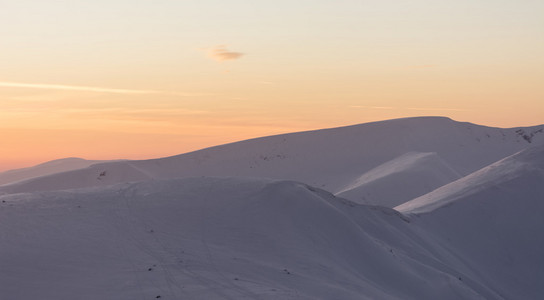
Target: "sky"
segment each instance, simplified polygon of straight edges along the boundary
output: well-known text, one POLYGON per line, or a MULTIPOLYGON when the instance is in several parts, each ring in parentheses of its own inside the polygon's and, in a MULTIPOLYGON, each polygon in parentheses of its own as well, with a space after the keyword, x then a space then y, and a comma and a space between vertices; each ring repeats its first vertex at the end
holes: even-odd
POLYGON ((512 127, 544 124, 544 0, 459 0, 455 1, 401 0, 278 0, 274 1, 190 0, 0 0, 0 171, 65 157, 81 157, 89 159, 144 159, 174 155, 210 146, 266 135, 347 125, 394 118, 428 115, 442 116, 489 126, 512 127))

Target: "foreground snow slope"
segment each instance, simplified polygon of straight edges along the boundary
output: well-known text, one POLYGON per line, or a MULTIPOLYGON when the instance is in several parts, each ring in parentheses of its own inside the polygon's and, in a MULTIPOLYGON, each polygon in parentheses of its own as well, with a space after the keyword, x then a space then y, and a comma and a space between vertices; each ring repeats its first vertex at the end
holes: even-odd
POLYGON ((0 196, 0 290, 4 299, 128 299, 249 299, 501 299, 494 291, 496 286, 479 283, 477 274, 458 271, 464 268, 463 263, 447 258, 449 251, 432 244, 432 239, 424 233, 416 235, 409 221, 391 209, 363 206, 337 198, 326 192, 296 182, 247 179, 188 178, 117 185, 105 188, 0 196))
POLYGON ((473 272, 480 274, 483 283, 497 287, 497 291, 506 299, 540 299, 544 293, 544 235, 542 231, 544 227, 544 146, 527 149, 416 199, 397 207, 398 211, 418 217, 413 217, 417 224, 435 236, 436 243, 449 249, 467 264, 473 272))
MULTIPOLYGON (((11 185, 0 187, 0 192, 8 193, 65 189, 70 188, 100 186, 143 179, 200 176, 235 176, 269 178, 299 181, 337 193, 343 191, 349 185, 364 177, 366 173, 409 152, 424 153, 434 153, 432 165, 442 164, 442 170, 448 169, 463 176, 531 145, 544 143, 543 126, 507 129, 493 128, 457 122, 447 118, 435 117, 421 117, 391 120, 338 128, 265 137, 214 147, 172 157, 150 160, 114 162, 95 165, 88 168, 43 177, 11 185)), ((396 205, 426 193, 453 176, 441 173, 442 179, 426 184, 411 185, 410 180, 401 180, 412 176, 414 169, 419 176, 430 178, 437 175, 426 159, 415 159, 409 169, 400 170, 397 175, 391 167, 387 178, 396 180, 398 190, 411 190, 406 195, 398 194, 390 205, 396 205)), ((373 190, 366 190, 363 184, 348 195, 353 201, 382 204, 379 198, 370 199, 371 191, 380 196, 384 190, 378 187, 388 180, 383 180, 372 185, 373 190)))
POLYGON ((29 179, 62 172, 78 169, 85 168, 93 164, 104 162, 105 161, 91 160, 87 160, 79 158, 65 158, 47 162, 31 167, 0 172, 0 185, 29 179))

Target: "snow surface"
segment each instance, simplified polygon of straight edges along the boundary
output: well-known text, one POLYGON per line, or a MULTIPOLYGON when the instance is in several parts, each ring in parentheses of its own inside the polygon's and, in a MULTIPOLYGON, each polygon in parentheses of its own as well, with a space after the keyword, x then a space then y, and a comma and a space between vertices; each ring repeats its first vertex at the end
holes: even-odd
POLYGON ((544 227, 544 145, 527 149, 416 199, 397 207, 398 211, 418 217, 413 218, 420 227, 433 234, 437 244, 448 248, 468 265, 470 270, 480 275, 482 283, 494 286, 496 291, 505 299, 540 299, 544 293, 544 235, 542 231, 544 227))
POLYGON ((337 196, 349 199, 356 199, 360 197, 357 202, 384 206, 389 207, 393 207, 403 203, 408 199, 412 199, 422 195, 462 177, 449 166, 435 153, 422 153, 410 152, 383 164, 365 173, 354 181, 336 193, 337 196))
POLYGON ((375 122, 345 127, 273 136, 255 139, 214 147, 176 156, 150 160, 114 162, 93 165, 88 168, 51 175, 9 185, 0 186, 0 193, 10 193, 55 190, 82 187, 102 186, 135 180, 200 176, 255 177, 297 181, 325 189, 335 194, 344 191, 347 186, 354 183, 368 172, 409 152, 424 153, 437 153, 430 163, 428 159, 415 159, 421 166, 412 165, 411 170, 390 175, 398 182, 397 189, 410 191, 403 196, 400 192, 391 203, 380 203, 381 199, 369 197, 374 191, 378 198, 383 192, 379 180, 368 190, 362 187, 344 195, 354 202, 388 204, 394 206, 426 193, 449 179, 456 179, 448 169, 463 176, 532 145, 544 144, 543 126, 503 129, 458 122, 442 117, 419 117, 375 122), (415 173, 419 176, 430 177, 440 172, 438 178, 428 184, 408 185, 403 183, 415 173), (431 171, 429 165, 442 165, 439 171, 431 171))
POLYGON ((543 126, 507 129, 485 127, 443 118, 409 118, 324 130, 275 136, 224 145, 177 156, 153 160, 109 162, 0 185, 0 299, 413 299, 540 299, 544 292, 544 151, 543 126), (380 204, 376 206, 358 203, 338 197, 334 193, 362 202, 380 204))
MULTIPOLYGON (((511 181, 528 174, 536 176, 541 175, 544 170, 544 146, 537 146, 528 148, 481 169, 473 173, 427 194, 403 204, 394 208, 403 213, 423 213, 432 211, 453 204, 457 204, 460 200, 481 192, 497 188, 503 188, 504 184, 511 181)), ((533 187, 539 190, 544 186, 536 185, 533 187)), ((519 191, 516 187, 513 191, 519 191)))
POLYGON ((5 171, 0 173, 0 185, 16 182, 47 175, 72 170, 84 168, 96 163, 104 162, 105 161, 91 160, 87 160, 80 158, 65 158, 63 159, 59 159, 47 162, 31 167, 5 171))
POLYGON ((159 296, 163 299, 488 299, 498 298, 492 290, 440 261, 411 229, 408 221, 391 209, 363 206, 335 197, 327 192, 295 182, 228 178, 187 178, 116 185, 106 188, 0 196, 0 244, 0 289, 4 299, 154 299, 159 296))

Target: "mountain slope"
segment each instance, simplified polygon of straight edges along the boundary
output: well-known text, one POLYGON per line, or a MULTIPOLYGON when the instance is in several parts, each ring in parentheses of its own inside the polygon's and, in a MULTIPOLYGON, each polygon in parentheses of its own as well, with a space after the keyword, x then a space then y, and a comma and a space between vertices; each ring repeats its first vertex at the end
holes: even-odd
MULTIPOLYGON (((148 178, 166 178, 200 176, 235 176, 269 178, 299 181, 337 193, 369 171, 408 152, 429 152, 436 153, 444 163, 461 175, 467 174, 532 145, 544 143, 543 126, 507 129, 493 128, 458 122, 445 118, 435 117, 423 117, 391 120, 337 128, 273 136, 250 140, 209 148, 194 152, 166 158, 138 161, 116 162, 94 165, 89 168, 51 176, 56 178, 39 178, 24 182, 0 187, 0 192, 9 193, 70 188, 71 177, 84 178, 76 181, 72 187, 97 186, 148 178)), ((350 195, 352 200, 359 201, 364 195, 350 195)), ((396 200, 396 204, 411 198, 396 200)), ((424 189, 417 194, 423 194, 429 190, 424 189)))
POLYGON ((492 289, 468 277, 461 281, 456 266, 448 266, 437 258, 445 249, 428 250, 431 246, 416 236, 405 219, 391 209, 363 206, 337 198, 326 192, 299 183, 250 179, 188 178, 184 179, 153 181, 84 190, 0 196, 0 244, 0 281, 5 299, 146 299, 237 299, 500 299, 492 289))
POLYGON ((494 287, 505 299, 539 299, 544 293, 544 239, 542 232, 544 221, 544 146, 530 148, 500 161, 423 196, 396 207, 399 211, 418 217, 412 219, 427 232, 432 234, 437 243, 452 251, 465 262, 469 269, 480 275, 484 283, 494 287))
POLYGON ((357 199, 359 203, 363 203, 393 207, 402 204, 408 199, 412 199, 427 193, 437 188, 460 178, 460 175, 449 166, 435 153, 422 153, 410 152, 385 163, 367 172, 336 193, 337 196, 349 199, 357 199))
POLYGON ((105 161, 87 160, 79 158, 65 158, 47 162, 31 167, 5 171, 0 173, 0 185, 6 184, 38 177, 72 170, 84 168, 96 163, 104 162, 105 161))

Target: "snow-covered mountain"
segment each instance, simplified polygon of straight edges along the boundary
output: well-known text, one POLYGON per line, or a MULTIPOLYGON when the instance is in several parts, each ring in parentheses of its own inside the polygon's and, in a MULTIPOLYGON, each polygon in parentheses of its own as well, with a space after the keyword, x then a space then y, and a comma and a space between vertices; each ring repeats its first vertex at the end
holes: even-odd
POLYGON ((2 196, 0 206, 0 290, 6 299, 213 299, 482 299, 500 299, 492 289, 465 275, 463 280, 458 279, 461 273, 453 266, 444 264, 436 253, 447 251, 421 241, 406 219, 391 209, 363 206, 335 197, 327 192, 294 182, 251 179, 188 178, 125 184, 104 188, 2 196))
POLYGON ((532 145, 544 144, 544 126, 505 129, 488 127, 454 121, 444 117, 421 117, 391 120, 337 128, 272 136, 223 145, 176 156, 150 160, 112 162, 93 165, 87 168, 51 175, 0 187, 0 192, 8 193, 52 190, 109 185, 122 182, 150 179, 203 176, 252 177, 299 181, 325 189, 335 194, 339 193, 355 202, 394 206, 426 193, 441 185, 468 174, 532 145), (378 169, 397 182, 396 190, 410 192, 391 195, 388 187, 384 188, 378 179, 369 182, 361 182, 361 178, 374 178, 378 169), (412 182, 415 175, 434 179, 427 182, 412 182), (409 152, 434 154, 421 156, 417 154, 406 156, 409 152), (383 195, 393 196, 389 202, 383 202, 383 195), (400 170, 389 167, 396 164, 405 165, 400 170), (348 187, 357 187, 348 192, 348 187))
POLYGON ((152 160, 107 162, 10 183, 0 187, 0 298, 15 299, 499 299, 539 299, 544 293, 544 217, 544 127, 500 129, 430 117, 392 120, 339 128, 267 137, 214 147, 172 157, 152 160))
POLYGON ((105 161, 87 160, 80 158, 65 158, 63 159, 59 159, 47 162, 31 167, 0 172, 0 185, 16 182, 38 177, 72 170, 84 168, 96 163, 104 162, 105 161))
POLYGON ((425 195, 396 207, 402 213, 418 216, 412 219, 427 232, 433 233, 436 245, 441 245, 449 249, 455 256, 464 261, 468 272, 479 275, 480 281, 492 286, 504 299, 540 299, 544 293, 544 237, 543 231, 544 225, 544 145, 527 149, 425 195))
POLYGON ((402 204, 408 199, 414 198, 462 177, 446 163, 435 153, 422 153, 410 152, 378 166, 367 172, 336 193, 337 196, 349 199, 361 199, 359 202, 384 206, 389 207, 393 207, 402 204))

